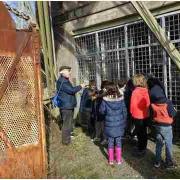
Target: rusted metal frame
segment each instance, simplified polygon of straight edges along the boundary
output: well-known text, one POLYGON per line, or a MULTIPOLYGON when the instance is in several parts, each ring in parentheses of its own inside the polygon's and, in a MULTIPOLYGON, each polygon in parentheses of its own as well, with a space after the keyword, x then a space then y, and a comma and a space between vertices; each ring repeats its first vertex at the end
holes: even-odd
POLYGON ((12 77, 12 75, 13 75, 17 65, 20 60, 22 54, 24 49, 25 49, 27 45, 30 38, 30 34, 28 34, 24 32, 23 34, 25 35, 21 36, 22 40, 22 43, 18 45, 18 48, 16 52, 17 53, 15 59, 14 59, 12 64, 10 68, 9 68, 5 79, 4 79, 2 87, 0 87, 0 102, 2 98, 4 94, 4 93, 8 87, 8 85, 12 77))
POLYGON ((4 130, 2 129, 0 129, 0 138, 8 148, 13 148, 14 146, 13 145, 8 138, 4 130))
POLYGON ((34 30, 32 37, 32 50, 31 55, 32 53, 34 67, 35 73, 35 88, 37 93, 36 94, 37 101, 36 102, 36 111, 38 116, 39 132, 39 145, 41 146, 42 164, 42 174, 43 178, 46 178, 47 174, 47 159, 46 144, 45 125, 43 107, 43 97, 42 99, 43 93, 43 89, 41 85, 41 73, 40 68, 41 70, 40 55, 40 40, 38 32, 35 32, 34 30))

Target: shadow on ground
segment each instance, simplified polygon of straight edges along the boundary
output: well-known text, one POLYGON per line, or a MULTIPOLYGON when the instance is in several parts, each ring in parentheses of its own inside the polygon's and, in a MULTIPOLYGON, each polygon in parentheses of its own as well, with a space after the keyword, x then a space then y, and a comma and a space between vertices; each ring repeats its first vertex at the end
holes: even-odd
MULTIPOLYGON (((112 166, 112 167, 108 165, 107 156, 107 150, 105 146, 96 145, 91 141, 90 137, 83 132, 81 128, 75 128, 75 136, 72 140, 72 144, 68 146, 63 146, 61 143, 61 133, 58 126, 56 122, 52 122, 50 127, 49 144, 49 169, 48 178, 85 178, 105 178, 103 179, 112 178, 121 178, 125 179, 132 178, 136 179, 149 178, 180 178, 179 169, 173 170, 164 170, 162 169, 158 170, 153 168, 154 153, 154 143, 151 141, 149 141, 147 155, 143 158, 136 158, 132 156, 132 150, 134 145, 134 141, 125 141, 123 148, 123 157, 124 163, 120 166, 116 165, 112 166)), ((180 162, 180 151, 179 146, 174 146, 175 152, 175 157, 178 163, 180 162)))

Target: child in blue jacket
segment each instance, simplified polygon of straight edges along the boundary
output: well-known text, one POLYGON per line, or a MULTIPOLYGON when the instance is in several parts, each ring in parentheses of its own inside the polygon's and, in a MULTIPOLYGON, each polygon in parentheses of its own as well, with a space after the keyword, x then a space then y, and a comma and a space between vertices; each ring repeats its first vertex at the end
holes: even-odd
POLYGON ((93 126, 91 120, 92 108, 93 104, 92 97, 95 93, 96 89, 96 84, 95 80, 91 80, 89 83, 89 86, 85 88, 81 97, 80 107, 81 119, 81 124, 82 126, 86 124, 87 124, 87 129, 90 136, 94 135, 93 134, 93 129, 94 131, 93 126))
POLYGON ((100 106, 100 113, 105 116, 105 126, 104 130, 106 135, 108 139, 108 155, 109 163, 111 166, 114 162, 114 151, 115 149, 117 165, 122 163, 122 144, 121 139, 124 134, 125 129, 127 120, 127 112, 126 107, 123 96, 118 90, 117 86, 111 83, 109 86, 105 86, 107 91, 106 96, 103 97, 103 100, 100 106))

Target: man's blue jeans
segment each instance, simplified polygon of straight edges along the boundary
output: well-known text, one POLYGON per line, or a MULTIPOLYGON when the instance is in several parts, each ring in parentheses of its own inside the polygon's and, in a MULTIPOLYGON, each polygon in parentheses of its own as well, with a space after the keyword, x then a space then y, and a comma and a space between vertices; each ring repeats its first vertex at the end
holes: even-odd
POLYGON ((156 132, 156 162, 160 162, 161 160, 162 149, 165 142, 166 163, 167 162, 172 162, 172 141, 173 137, 172 128, 171 124, 170 126, 163 126, 157 125, 155 126, 156 132))

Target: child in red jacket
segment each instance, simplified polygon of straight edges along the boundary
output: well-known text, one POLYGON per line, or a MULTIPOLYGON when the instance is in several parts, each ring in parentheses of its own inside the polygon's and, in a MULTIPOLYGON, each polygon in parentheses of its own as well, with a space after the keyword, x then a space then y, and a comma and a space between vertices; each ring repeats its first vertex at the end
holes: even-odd
POLYGON ((130 104, 130 112, 134 121, 137 135, 138 142, 137 147, 135 154, 135 155, 140 156, 145 154, 146 153, 147 141, 147 121, 149 117, 149 110, 150 102, 149 95, 147 87, 147 82, 145 76, 141 74, 137 74, 133 76, 132 81, 133 79, 133 84, 135 87, 134 91, 132 93, 130 104))

